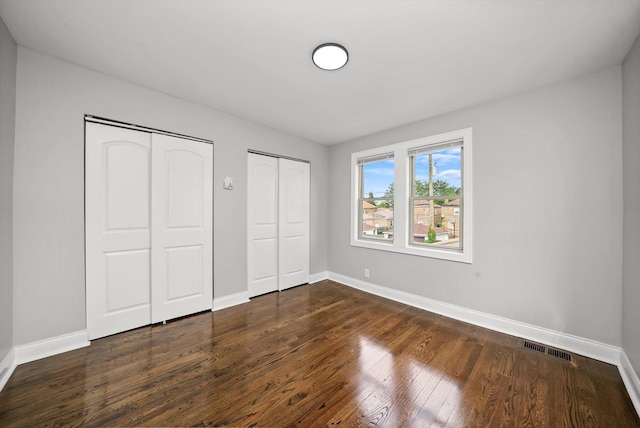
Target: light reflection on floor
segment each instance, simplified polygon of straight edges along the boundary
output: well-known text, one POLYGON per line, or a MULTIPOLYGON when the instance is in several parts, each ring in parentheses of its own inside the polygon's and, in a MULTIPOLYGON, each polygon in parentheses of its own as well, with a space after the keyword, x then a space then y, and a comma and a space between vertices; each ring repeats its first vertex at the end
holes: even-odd
POLYGON ((434 369, 423 363, 403 354, 396 357, 386 348, 370 338, 359 337, 359 376, 357 388, 358 415, 352 415, 359 418, 362 423, 372 422, 384 426, 449 426, 458 419, 458 410, 462 395, 457 383, 448 379, 443 369, 434 369))

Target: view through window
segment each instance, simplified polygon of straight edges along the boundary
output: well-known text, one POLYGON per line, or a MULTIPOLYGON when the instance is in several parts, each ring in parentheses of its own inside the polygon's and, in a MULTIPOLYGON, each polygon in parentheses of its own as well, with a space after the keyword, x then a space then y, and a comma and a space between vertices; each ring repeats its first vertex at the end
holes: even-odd
POLYGON ((393 190, 394 186, 394 159, 389 155, 382 158, 361 161, 359 167, 361 188, 360 193, 361 208, 359 221, 360 227, 360 234, 362 238, 389 240, 393 240, 394 202, 393 190))
POLYGON ((410 203, 410 214, 411 229, 410 242, 415 245, 427 245, 458 249, 462 248, 461 236, 462 232, 462 223, 460 208, 462 204, 462 150, 461 143, 450 143, 446 147, 415 149, 410 151, 410 158, 412 174, 412 179, 410 203))

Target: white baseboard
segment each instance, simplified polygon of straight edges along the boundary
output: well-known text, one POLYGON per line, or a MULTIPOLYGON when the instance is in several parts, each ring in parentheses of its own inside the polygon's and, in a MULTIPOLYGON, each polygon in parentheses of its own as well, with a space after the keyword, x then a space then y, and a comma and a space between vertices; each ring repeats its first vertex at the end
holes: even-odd
POLYGON ((328 271, 323 271, 321 272, 315 273, 310 275, 308 284, 311 284, 322 281, 328 279, 329 275, 328 271))
POLYGON ((640 415, 640 380, 638 376, 635 372, 624 350, 621 353, 621 360, 619 366, 619 370, 624 383, 635 408, 637 413, 640 415))
POLYGON ((87 330, 83 330, 23 345, 14 346, 0 364, 0 390, 2 390, 18 365, 77 349, 84 347, 89 346, 87 330))
POLYGON ((84 347, 89 346, 88 334, 86 330, 76 332, 58 336, 51 338, 14 347, 16 365, 22 364, 84 347))
POLYGON ((220 310, 241 304, 249 302, 248 292, 240 292, 237 293, 213 299, 213 304, 212 311, 216 311, 220 310))
POLYGON ((8 353, 5 357, 0 363, 0 391, 2 390, 15 370, 16 365, 15 361, 15 357, 14 348, 11 348, 8 353))
POLYGON ((562 349, 605 362, 619 366, 620 362, 621 348, 584 338, 501 317, 462 307, 417 295, 369 283, 358 279, 335 273, 329 271, 329 279, 372 294, 465 322, 503 333, 523 338, 562 349))
MULTIPOLYGON (((213 304, 212 311, 222 310, 234 306, 250 302, 248 292, 241 292, 213 299, 213 304)), ((318 272, 319 273, 310 274, 308 283, 311 284, 322 281, 323 280, 328 279, 328 271, 318 272)))

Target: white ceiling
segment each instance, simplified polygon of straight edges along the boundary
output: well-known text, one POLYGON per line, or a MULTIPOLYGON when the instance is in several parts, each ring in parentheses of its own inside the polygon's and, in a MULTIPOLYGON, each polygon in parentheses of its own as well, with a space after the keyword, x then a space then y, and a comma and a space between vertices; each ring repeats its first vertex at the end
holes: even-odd
POLYGON ((620 64, 640 31, 640 0, 427 0, 421 1, 379 0, 0 0, 0 14, 19 45, 263 124, 319 143, 332 144, 620 64), (339 42, 349 50, 350 62, 341 70, 329 72, 316 68, 311 61, 312 49, 323 42, 339 42))

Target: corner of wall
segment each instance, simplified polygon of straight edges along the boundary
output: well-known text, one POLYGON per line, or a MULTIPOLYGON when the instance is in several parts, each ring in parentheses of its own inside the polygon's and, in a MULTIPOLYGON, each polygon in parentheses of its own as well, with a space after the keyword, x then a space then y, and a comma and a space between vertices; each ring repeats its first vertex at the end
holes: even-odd
POLYGON ((0 361, 0 392, 4 388, 14 371, 18 365, 81 348, 91 345, 88 338, 87 330, 75 332, 23 345, 12 347, 2 361, 0 361))
POLYGON ((0 17, 0 362, 0 386, 7 371, 7 364, 11 366, 13 358, 12 350, 13 344, 13 188, 15 133, 16 89, 17 55, 17 45, 0 17))
POLYGON ((637 118, 640 114, 640 35, 635 41, 622 64, 622 115, 623 163, 623 229, 622 300, 622 345, 628 365, 627 370, 635 376, 636 382, 636 402, 640 401, 640 388, 637 381, 640 370, 640 331, 637 327, 640 323, 640 313, 637 309, 637 303, 640 299, 640 265, 636 262, 640 256, 640 192, 636 184, 640 181, 640 123, 637 118))
POLYGON ((631 400, 638 414, 640 415, 640 380, 629 360, 625 352, 622 349, 620 363, 618 366, 620 373, 631 400))
POLYGON ((15 353, 13 347, 0 362, 0 392, 4 388, 14 371, 16 366, 15 359, 15 353))

